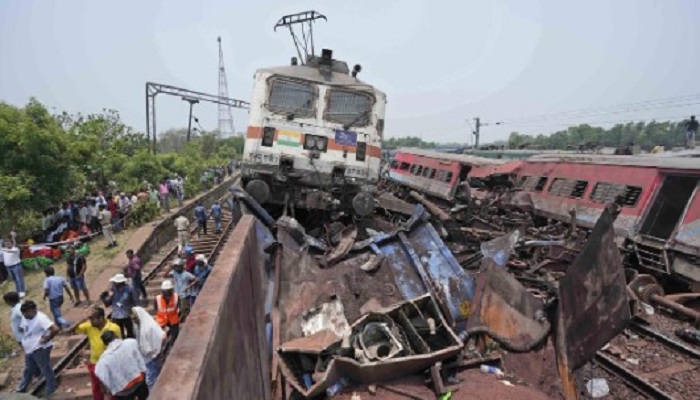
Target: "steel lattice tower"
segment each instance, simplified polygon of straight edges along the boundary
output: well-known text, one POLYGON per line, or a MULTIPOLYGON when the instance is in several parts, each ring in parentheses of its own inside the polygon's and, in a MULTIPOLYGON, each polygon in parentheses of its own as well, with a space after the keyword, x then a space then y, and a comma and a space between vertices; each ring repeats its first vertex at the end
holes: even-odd
MULTIPOLYGON (((227 105, 219 103, 218 110, 218 128, 220 137, 230 137, 235 133, 231 108, 227 105)), ((221 36, 217 37, 219 49, 219 60, 218 83, 219 85, 218 96, 222 99, 228 98, 228 89, 221 42, 221 36)))

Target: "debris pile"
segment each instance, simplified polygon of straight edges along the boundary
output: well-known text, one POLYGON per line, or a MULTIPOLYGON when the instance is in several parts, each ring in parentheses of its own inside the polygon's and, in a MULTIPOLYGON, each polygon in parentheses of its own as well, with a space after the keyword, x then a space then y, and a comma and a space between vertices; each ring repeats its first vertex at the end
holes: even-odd
POLYGON ((496 189, 461 204, 440 205, 413 191, 405 201, 385 192, 375 197, 374 215, 359 219, 339 215, 306 226, 285 214, 275 220, 249 196, 239 193, 247 208, 273 228, 281 250, 274 277, 275 295, 271 309, 273 332, 273 393, 279 398, 318 398, 337 396, 341 399, 380 398, 456 399, 479 398, 468 388, 486 382, 501 382, 483 398, 494 398, 492 393, 502 393, 502 398, 574 398, 585 391, 597 398, 608 391, 602 380, 577 382, 573 372, 588 362, 606 343, 625 328, 631 320, 630 308, 636 297, 628 297, 627 280, 613 230, 614 212, 605 210, 592 231, 535 216, 530 196, 521 192, 496 189), (522 379, 510 369, 508 359, 531 355, 550 359, 541 375, 522 379))

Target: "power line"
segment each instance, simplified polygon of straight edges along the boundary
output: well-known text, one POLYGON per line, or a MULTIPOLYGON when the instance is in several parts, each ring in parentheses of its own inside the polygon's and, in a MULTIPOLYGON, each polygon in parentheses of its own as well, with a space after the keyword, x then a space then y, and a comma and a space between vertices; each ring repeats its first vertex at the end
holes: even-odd
POLYGON ((665 108, 683 107, 700 104, 700 93, 694 95, 690 95, 631 103, 622 104, 610 106, 596 107, 545 114, 504 119, 504 123, 510 124, 518 122, 531 122, 541 120, 581 117, 586 117, 596 115, 606 115, 665 108))
POLYGON ((657 117, 651 117, 635 119, 598 121, 568 122, 545 124, 507 124, 511 126, 523 128, 530 127, 530 128, 551 127, 566 126, 589 125, 615 124, 619 124, 643 122, 652 120, 656 121, 673 122, 680 122, 683 118, 687 118, 687 115, 675 115, 677 116, 657 117))

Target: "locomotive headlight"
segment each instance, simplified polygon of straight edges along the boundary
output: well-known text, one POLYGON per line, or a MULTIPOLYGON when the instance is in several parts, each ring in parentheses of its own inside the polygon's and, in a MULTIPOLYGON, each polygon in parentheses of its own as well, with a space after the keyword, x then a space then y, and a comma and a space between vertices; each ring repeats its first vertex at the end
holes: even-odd
POLYGON ((328 139, 324 137, 317 137, 316 140, 316 149, 320 150, 321 151, 325 151, 327 147, 328 141, 328 139))
POLYGON ((308 149, 313 149, 316 142, 315 137, 311 135, 306 135, 305 138, 305 147, 308 149))

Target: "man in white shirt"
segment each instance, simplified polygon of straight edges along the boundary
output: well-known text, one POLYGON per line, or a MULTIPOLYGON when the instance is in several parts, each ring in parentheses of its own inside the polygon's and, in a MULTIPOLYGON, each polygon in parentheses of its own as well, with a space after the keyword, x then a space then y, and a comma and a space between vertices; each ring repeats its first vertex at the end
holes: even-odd
POLYGON ((21 380, 17 389, 18 392, 22 393, 26 391, 35 376, 40 375, 44 377, 45 381, 45 395, 48 399, 54 393, 57 387, 57 381, 53 369, 51 365, 50 354, 53 344, 51 341, 55 335, 59 333, 60 329, 42 312, 38 312, 36 304, 30 300, 21 305, 20 308, 23 318, 20 324, 21 338, 21 344, 25 353, 25 364, 21 380))
POLYGON ((118 339, 113 331, 105 331, 101 336, 103 342, 107 347, 95 366, 95 373, 100 381, 110 394, 117 398, 126 398, 142 400, 146 400, 150 394, 145 378, 146 366, 139 349, 138 342, 134 339, 118 339))
POLYGON ((17 292, 8 292, 3 295, 3 299, 6 304, 11 308, 11 319, 10 319, 13 336, 18 343, 21 343, 22 335, 20 331, 20 325, 23 318, 20 308, 22 303, 17 292))
POLYGON ((19 248, 15 245, 16 235, 13 230, 11 240, 5 240, 4 243, 5 247, 1 250, 2 252, 3 262, 6 267, 9 274, 16 286, 16 290, 21 298, 25 296, 25 286, 22 268, 19 248))

